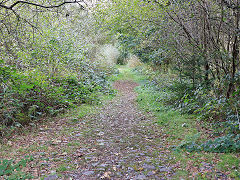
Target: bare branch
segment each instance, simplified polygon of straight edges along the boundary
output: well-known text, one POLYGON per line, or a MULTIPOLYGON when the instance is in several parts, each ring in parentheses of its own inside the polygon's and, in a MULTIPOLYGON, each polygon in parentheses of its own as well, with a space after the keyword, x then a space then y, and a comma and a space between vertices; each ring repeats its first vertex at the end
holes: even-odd
POLYGON ((77 3, 79 4, 79 2, 83 2, 83 0, 76 0, 72 1, 65 1, 57 5, 46 6, 44 5, 34 3, 25 1, 18 1, 9 6, 3 5, 1 2, 0 7, 10 10, 14 10, 12 9, 19 4, 26 4, 39 7, 47 9, 57 8, 62 6, 66 4, 77 3))
POLYGON ((240 5, 239 4, 237 5, 229 3, 225 0, 222 0, 222 1, 225 5, 226 6, 231 9, 235 10, 239 10, 240 9, 240 5))

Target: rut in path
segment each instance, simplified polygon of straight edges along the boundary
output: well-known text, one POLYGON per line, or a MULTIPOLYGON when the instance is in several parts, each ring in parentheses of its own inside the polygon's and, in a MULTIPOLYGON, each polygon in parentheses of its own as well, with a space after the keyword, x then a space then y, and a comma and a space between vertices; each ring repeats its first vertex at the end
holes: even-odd
POLYGON ((84 154, 82 158, 72 162, 78 166, 77 170, 64 174, 74 179, 154 179, 163 179, 170 178, 173 174, 173 168, 168 163, 171 155, 164 148, 164 140, 161 136, 161 128, 155 126, 151 117, 143 114, 136 106, 136 99, 137 95, 134 91, 134 88, 139 85, 135 82, 123 80, 125 81, 115 81, 114 86, 119 92, 116 98, 100 110, 98 114, 93 117, 87 117, 88 121, 88 126, 86 127, 84 137, 78 136, 72 139, 74 140, 78 139, 80 143, 88 144, 88 147, 78 149, 78 153, 84 154))

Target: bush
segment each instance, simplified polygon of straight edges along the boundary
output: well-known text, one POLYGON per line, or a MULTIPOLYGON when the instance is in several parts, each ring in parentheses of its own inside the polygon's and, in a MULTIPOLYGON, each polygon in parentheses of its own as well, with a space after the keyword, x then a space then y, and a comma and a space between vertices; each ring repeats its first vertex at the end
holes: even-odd
POLYGON ((220 153, 224 153, 239 152, 240 150, 240 135, 235 135, 231 134, 229 135, 228 135, 216 138, 213 140, 209 140, 199 145, 197 142, 193 141, 185 142, 183 143, 178 147, 182 148, 186 149, 186 150, 191 152, 194 151, 202 151, 220 153))
POLYGON ((136 67, 135 71, 146 74, 149 79, 145 86, 153 88, 153 91, 162 94, 158 97, 155 96, 156 102, 160 102, 175 110, 178 110, 182 113, 197 114, 198 118, 203 122, 207 122, 208 126, 213 128, 213 132, 212 137, 215 137, 215 139, 204 142, 197 142, 197 138, 192 138, 195 140, 183 141, 179 147, 187 149, 189 151, 198 151, 221 152, 236 152, 240 151, 239 147, 240 143, 240 139, 239 120, 238 110, 239 102, 238 97, 227 99, 221 96, 216 98, 211 91, 211 89, 206 88, 202 85, 195 86, 189 81, 185 79, 180 80, 175 78, 170 75, 157 72, 153 72, 148 68, 136 67))
POLYGON ((11 127, 22 126, 32 122, 32 123, 36 121, 41 117, 48 115, 52 116, 64 111, 70 107, 74 107, 79 104, 84 103, 90 103, 97 102, 99 97, 98 97, 100 93, 113 93, 110 85, 108 81, 108 74, 114 71, 107 71, 83 63, 79 68, 81 74, 73 74, 70 76, 67 75, 63 76, 59 75, 51 76, 35 69, 33 71, 25 72, 18 71, 13 67, 7 65, 2 62, 0 69, 0 79, 1 83, 0 90, 0 135, 6 135, 10 129, 5 127, 11 127))

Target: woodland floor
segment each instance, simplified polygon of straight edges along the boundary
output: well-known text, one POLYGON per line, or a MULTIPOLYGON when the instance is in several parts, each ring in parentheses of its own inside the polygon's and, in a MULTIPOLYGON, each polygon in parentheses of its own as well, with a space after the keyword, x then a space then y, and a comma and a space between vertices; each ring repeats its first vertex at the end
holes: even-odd
MULTIPOLYGON (((171 152, 167 147, 166 136, 160 126, 153 123, 154 116, 149 113, 144 113, 137 107, 136 100, 137 95, 134 90, 138 83, 128 80, 119 80, 114 83, 114 88, 118 90, 117 96, 101 107, 97 107, 94 112, 80 119, 71 117, 60 118, 56 118, 56 121, 52 121, 41 125, 37 129, 35 133, 31 132, 23 135, 16 135, 12 140, 7 143, 7 147, 0 152, 0 157, 6 158, 13 157, 16 159, 20 159, 27 155, 31 155, 33 159, 23 171, 33 174, 38 179, 44 179, 48 180, 59 179, 84 179, 88 180, 93 179, 169 179, 174 178, 175 170, 180 167, 178 163, 171 163, 173 156, 171 152)), ((206 163, 202 170, 213 168, 206 163)))
MULTIPOLYGON (((166 162, 171 158, 169 151, 164 149, 164 141, 162 137, 161 129, 153 124, 150 115, 146 115, 136 108, 135 100, 137 95, 133 90, 138 84, 132 81, 124 80, 114 82, 114 86, 119 92, 117 96, 103 107, 98 109, 96 114, 85 117, 76 123, 70 123, 69 119, 64 118, 46 125, 42 125, 38 133, 31 133, 24 136, 19 136, 13 137, 14 141, 9 144, 13 150, 12 156, 17 157, 22 157, 25 155, 32 155, 34 158, 33 162, 27 167, 28 171, 36 177, 45 177, 45 180, 66 178, 73 179, 158 179, 170 177, 174 174, 174 168, 166 162)), ((9 156, 8 153, 1 152, 1 156, 9 156)))
POLYGON ((94 179, 98 178, 129 179, 143 179, 150 178, 159 179, 162 177, 167 177, 172 175, 172 167, 169 167, 164 161, 170 157, 166 151, 157 152, 161 146, 155 139, 161 138, 160 137, 161 132, 153 126, 145 125, 151 123, 151 117, 147 117, 137 109, 135 104, 136 94, 133 89, 139 84, 131 81, 116 81, 114 86, 119 92, 118 96, 106 106, 101 111, 98 115, 92 118, 89 124, 90 131, 87 137, 79 140, 85 144, 89 144, 90 148, 83 148, 80 153, 84 154, 84 162, 75 161, 79 164, 79 170, 67 174, 74 179, 94 179))

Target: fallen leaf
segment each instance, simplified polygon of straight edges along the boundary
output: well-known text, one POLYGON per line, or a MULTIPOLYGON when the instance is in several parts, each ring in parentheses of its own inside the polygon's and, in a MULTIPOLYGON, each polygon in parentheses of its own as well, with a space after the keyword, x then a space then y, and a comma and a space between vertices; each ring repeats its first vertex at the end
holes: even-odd
POLYGON ((110 179, 111 177, 110 176, 111 172, 109 170, 107 173, 106 171, 103 175, 102 177, 101 175, 101 179, 106 179, 104 178, 110 179))
POLYGON ((80 153, 76 153, 75 156, 76 157, 78 158, 83 156, 85 154, 80 153))
POLYGON ((8 141, 7 144, 8 146, 12 146, 12 142, 10 141, 8 141))
POLYGON ((63 156, 67 155, 67 152, 65 152, 63 153, 58 155, 63 156))

